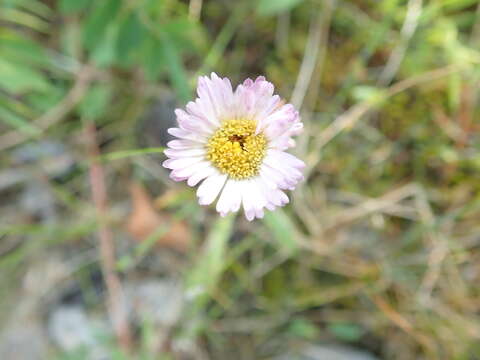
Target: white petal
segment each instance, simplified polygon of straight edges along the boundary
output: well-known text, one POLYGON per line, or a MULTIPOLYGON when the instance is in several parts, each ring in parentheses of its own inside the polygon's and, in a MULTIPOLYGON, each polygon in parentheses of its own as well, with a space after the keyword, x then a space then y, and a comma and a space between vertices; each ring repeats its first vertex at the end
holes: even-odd
POLYGON ((264 165, 260 168, 259 175, 262 178, 263 182, 267 188, 272 189, 274 189, 278 188, 277 183, 277 182, 272 179, 265 171, 265 165, 264 165))
POLYGON ((252 221, 255 217, 255 208, 254 203, 255 199, 252 195, 252 186, 249 180, 245 180, 245 181, 240 182, 242 187, 241 191, 242 195, 242 202, 244 210, 245 216, 246 217, 248 221, 252 221))
POLYGON ((202 180, 210 176, 215 174, 217 171, 214 167, 213 168, 209 162, 208 167, 207 167, 197 171, 188 178, 187 184, 192 187, 196 185, 202 180))
POLYGON ((233 212, 238 211, 241 203, 241 193, 239 190, 239 182, 230 178, 226 183, 226 184, 221 194, 216 206, 217 211, 222 214, 226 214, 229 212, 233 212))
POLYGON ((197 191, 197 197, 198 195, 200 205, 208 205, 212 203, 216 198, 222 189, 224 185, 227 178, 227 174, 220 174, 217 170, 216 174, 210 176, 205 179, 199 187, 197 191))
POLYGON ((170 149, 166 149, 164 152, 165 155, 170 158, 176 158, 174 159, 182 158, 200 156, 204 156, 206 152, 205 148, 192 148, 183 150, 170 149))
POLYGON ((191 166, 203 160, 203 156, 198 156, 200 157, 193 157, 177 159, 168 159, 164 161, 162 165, 166 168, 174 170, 177 169, 182 169, 186 167, 191 166))
POLYGON ((189 166, 188 166, 184 168, 173 170, 172 173, 173 174, 178 177, 183 177, 188 178, 192 176, 198 172, 200 172, 210 167, 210 162, 206 161, 202 161, 189 166))
POLYGON ((262 181, 259 177, 251 179, 245 180, 241 182, 242 186, 242 200, 245 214, 246 218, 250 221, 257 217, 263 217, 263 209, 268 203, 262 182, 262 181))

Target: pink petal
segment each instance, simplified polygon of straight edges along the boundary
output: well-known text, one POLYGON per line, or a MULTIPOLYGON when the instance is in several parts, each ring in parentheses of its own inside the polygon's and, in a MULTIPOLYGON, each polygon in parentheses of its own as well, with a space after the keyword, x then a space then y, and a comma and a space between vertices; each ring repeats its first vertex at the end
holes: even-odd
POLYGON ((195 103, 195 104, 186 109, 197 114, 201 113, 213 124, 219 125, 221 120, 232 115, 231 111, 233 103, 233 91, 230 82, 227 78, 221 79, 217 74, 212 73, 209 79, 207 76, 199 77, 197 90, 198 98, 195 103))
POLYGON ((269 180, 274 182, 278 188, 283 189, 288 189, 292 186, 283 175, 282 173, 274 169, 269 166, 264 164, 261 169, 260 172, 262 178, 268 178, 269 180))
POLYGON ((195 141, 187 140, 172 140, 167 143, 167 147, 171 149, 177 150, 181 150, 195 148, 203 148, 204 144, 195 141))
POLYGON ((204 135, 208 135, 212 134, 216 127, 211 124, 203 119, 189 114, 181 109, 176 109, 175 112, 179 124, 182 129, 195 133, 200 133, 204 135))
POLYGON ((305 163, 293 155, 289 153, 272 149, 269 149, 268 152, 269 155, 277 158, 280 162, 284 162, 293 167, 297 169, 302 169, 306 167, 305 163))
POLYGON ((207 137, 205 135, 191 132, 183 129, 177 128, 169 128, 167 131, 169 134, 178 138, 193 141, 204 143, 208 142, 207 141, 207 137))
POLYGON ((253 119, 259 122, 265 117, 269 115, 279 103, 280 99, 277 95, 273 95, 274 87, 270 82, 266 81, 264 77, 260 75, 254 82, 250 79, 246 79, 243 84, 238 86, 235 92, 235 108, 237 117, 244 117, 253 119))

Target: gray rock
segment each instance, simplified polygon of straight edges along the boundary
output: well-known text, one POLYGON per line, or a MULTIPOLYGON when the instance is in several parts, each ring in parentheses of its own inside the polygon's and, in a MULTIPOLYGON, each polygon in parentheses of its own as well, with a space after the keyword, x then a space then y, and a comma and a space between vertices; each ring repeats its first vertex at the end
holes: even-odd
POLYGON ((12 155, 15 160, 20 163, 26 163, 31 162, 47 157, 55 156, 64 152, 65 152, 65 148, 63 144, 57 142, 47 141, 39 141, 37 142, 33 142, 20 146, 13 151, 12 155))
POLYGON ((379 360, 376 357, 366 352, 342 345, 330 344, 325 344, 323 345, 309 345, 295 352, 290 352, 275 359, 277 360, 379 360))
POLYGON ((19 147, 12 152, 12 160, 17 164, 34 164, 40 168, 46 174, 51 177, 63 176, 73 169, 75 162, 75 160, 65 145, 59 142, 43 140, 41 141, 29 143, 19 147))
POLYGON ((42 360, 47 359, 47 353, 48 349, 47 340, 44 335, 43 329, 36 320, 25 323, 18 323, 9 327, 0 336, 0 359, 5 360, 42 360))
POLYGON ((22 169, 7 169, 7 170, 0 172, 0 191, 7 189, 12 186, 16 185, 25 181, 29 179, 29 176, 28 171, 26 171, 22 169))
POLYGON ((87 358, 93 360, 108 359, 108 352, 101 344, 100 339, 109 333, 109 329, 106 320, 96 319, 88 317, 84 309, 78 305, 73 305, 69 306, 60 306, 51 313, 48 322, 48 329, 49 335, 53 343, 61 350, 68 353, 81 349, 85 350, 87 358))
POLYGON ((137 133, 138 135, 138 142, 143 146, 148 147, 165 146, 168 141, 172 139, 171 135, 168 134, 167 129, 171 127, 175 127, 177 123, 175 114, 176 102, 172 94, 164 94, 162 97, 152 104, 143 115, 141 120, 138 123, 137 133))
POLYGON ((2 328, 0 332, 0 360, 44 360, 49 359, 48 354, 49 347, 47 335, 43 323, 43 302, 47 294, 53 293, 52 291, 70 272, 69 266, 55 253, 51 253, 46 257, 39 258, 29 264, 25 274, 17 289, 12 289, 11 292, 15 294, 17 300, 10 310, 4 323, 0 324, 2 328))
POLYGON ((54 223, 57 217, 55 205, 55 200, 50 188, 46 184, 38 182, 32 181, 27 183, 20 199, 20 204, 25 211, 30 214, 39 218, 43 222, 54 223))
POLYGON ((173 280, 149 280, 142 282, 133 282, 125 284, 125 290, 131 311, 134 317, 140 320, 147 319, 151 321, 155 325, 161 327, 171 327, 179 320, 184 304, 184 293, 180 284, 173 280))
POLYGON ((83 309, 78 306, 62 306, 55 310, 51 315, 48 323, 49 333, 52 339, 58 347, 66 351, 70 351, 82 346, 90 346, 94 344, 95 340, 90 323, 83 309))

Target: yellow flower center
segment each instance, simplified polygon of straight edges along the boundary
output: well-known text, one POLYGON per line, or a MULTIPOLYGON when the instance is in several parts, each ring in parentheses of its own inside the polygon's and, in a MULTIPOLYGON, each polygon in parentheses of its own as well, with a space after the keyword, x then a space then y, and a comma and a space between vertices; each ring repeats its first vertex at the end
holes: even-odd
POLYGON ((224 121, 221 126, 211 137, 206 145, 207 153, 207 158, 218 168, 221 173, 228 174, 231 178, 239 180, 249 178, 258 174, 263 159, 266 153, 267 141, 264 135, 260 133, 255 136, 256 122, 252 120, 240 119, 229 120, 224 121))

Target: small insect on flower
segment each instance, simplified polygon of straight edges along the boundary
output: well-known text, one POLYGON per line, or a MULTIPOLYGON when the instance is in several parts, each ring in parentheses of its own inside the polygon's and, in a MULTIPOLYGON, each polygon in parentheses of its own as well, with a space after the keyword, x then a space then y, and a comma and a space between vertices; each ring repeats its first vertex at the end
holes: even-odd
POLYGON ((247 220, 262 218, 264 214, 264 208, 271 210, 288 203, 289 199, 283 190, 293 190, 299 181, 303 179, 302 170, 305 165, 303 161, 284 151, 296 144, 291 136, 299 135, 303 128, 299 114, 291 104, 284 104, 278 95, 274 95, 274 86, 263 77, 257 77, 255 81, 247 79, 233 91, 229 78, 221 78, 212 72, 211 77, 199 77, 197 92, 199 97, 186 105, 186 111, 179 109, 175 111, 179 126, 168 130, 176 139, 169 142, 165 153, 168 158, 162 165, 172 170, 170 176, 175 181, 187 180, 188 186, 194 186, 203 181, 197 190, 200 205, 210 205, 219 196, 216 209, 222 216, 239 210, 242 203, 247 220))

